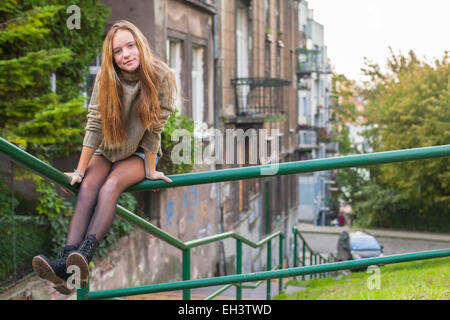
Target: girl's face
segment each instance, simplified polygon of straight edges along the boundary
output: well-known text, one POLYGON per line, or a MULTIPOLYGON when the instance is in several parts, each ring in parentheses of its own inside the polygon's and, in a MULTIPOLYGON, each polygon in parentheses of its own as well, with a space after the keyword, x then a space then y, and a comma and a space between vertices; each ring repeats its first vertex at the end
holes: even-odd
POLYGON ((139 67, 140 63, 140 56, 139 51, 136 45, 135 39, 130 31, 119 29, 115 34, 113 38, 113 54, 114 60, 118 67, 123 70, 130 72, 135 71, 139 67))

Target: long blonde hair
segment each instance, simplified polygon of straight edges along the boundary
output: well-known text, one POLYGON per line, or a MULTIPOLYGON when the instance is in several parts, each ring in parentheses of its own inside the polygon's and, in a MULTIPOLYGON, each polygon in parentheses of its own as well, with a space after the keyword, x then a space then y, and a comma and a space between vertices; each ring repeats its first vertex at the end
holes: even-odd
POLYGON ((98 100, 102 119, 103 147, 107 149, 117 149, 126 138, 126 130, 122 115, 124 106, 122 101, 123 93, 121 83, 118 74, 120 68, 115 63, 113 55, 113 38, 118 30, 128 30, 133 35, 135 42, 140 54, 140 64, 138 69, 141 86, 138 108, 138 116, 143 126, 147 129, 155 122, 159 123, 158 117, 160 110, 160 103, 158 97, 158 91, 161 87, 163 79, 167 77, 169 92, 163 93, 172 95, 177 90, 175 80, 173 75, 166 63, 154 56, 151 50, 147 40, 140 30, 133 24, 124 20, 120 20, 113 25, 108 32, 103 43, 101 67, 101 72, 99 82, 99 93, 98 100))

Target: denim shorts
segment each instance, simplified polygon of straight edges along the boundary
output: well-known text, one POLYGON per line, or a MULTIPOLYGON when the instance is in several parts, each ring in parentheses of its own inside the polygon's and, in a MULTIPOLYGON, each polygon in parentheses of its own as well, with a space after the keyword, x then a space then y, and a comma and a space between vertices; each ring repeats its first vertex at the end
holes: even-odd
MULTIPOLYGON (((138 147, 138 149, 131 155, 135 155, 138 156, 144 160, 145 162, 145 151, 142 147, 138 147)), ((94 155, 103 155, 99 152, 94 152, 94 155)), ((159 155, 157 155, 156 162, 156 166, 157 164, 159 159, 159 155)))
POLYGON ((138 156, 144 160, 145 160, 145 152, 143 148, 142 147, 138 147, 138 148, 133 154, 133 155, 137 155, 138 156))

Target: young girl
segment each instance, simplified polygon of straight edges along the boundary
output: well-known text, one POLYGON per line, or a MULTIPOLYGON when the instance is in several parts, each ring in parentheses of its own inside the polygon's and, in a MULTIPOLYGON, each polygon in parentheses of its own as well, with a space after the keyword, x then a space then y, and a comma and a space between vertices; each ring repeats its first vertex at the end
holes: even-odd
POLYGON ((165 63, 153 56, 146 38, 138 28, 128 21, 119 21, 113 25, 107 34, 103 44, 101 68, 96 77, 88 112, 88 116, 83 146, 77 169, 72 173, 66 173, 71 179, 70 184, 80 183, 76 206, 70 224, 66 244, 59 259, 52 261, 42 255, 34 257, 32 263, 35 273, 40 277, 52 282, 56 290, 64 294, 69 294, 73 292, 67 285, 68 274, 66 269, 72 265, 79 267, 81 288, 86 286, 89 274, 89 264, 99 243, 112 224, 118 199, 122 191, 144 179, 172 181, 161 172, 155 170, 158 158, 162 156, 161 147, 161 132, 169 117, 174 111, 174 101, 176 86, 173 74, 165 63))

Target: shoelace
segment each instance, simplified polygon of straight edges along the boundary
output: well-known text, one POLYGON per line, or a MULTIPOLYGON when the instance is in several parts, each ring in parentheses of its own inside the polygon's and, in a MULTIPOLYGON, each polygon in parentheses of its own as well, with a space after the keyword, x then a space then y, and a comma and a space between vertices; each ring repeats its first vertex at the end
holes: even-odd
POLYGON ((60 256, 60 258, 65 259, 70 255, 70 253, 76 250, 78 246, 72 245, 74 246, 68 245, 70 246, 65 246, 62 250, 60 256))
POLYGON ((97 241, 95 237, 95 235, 89 235, 78 250, 86 257, 93 253, 91 251, 95 245, 97 241))

